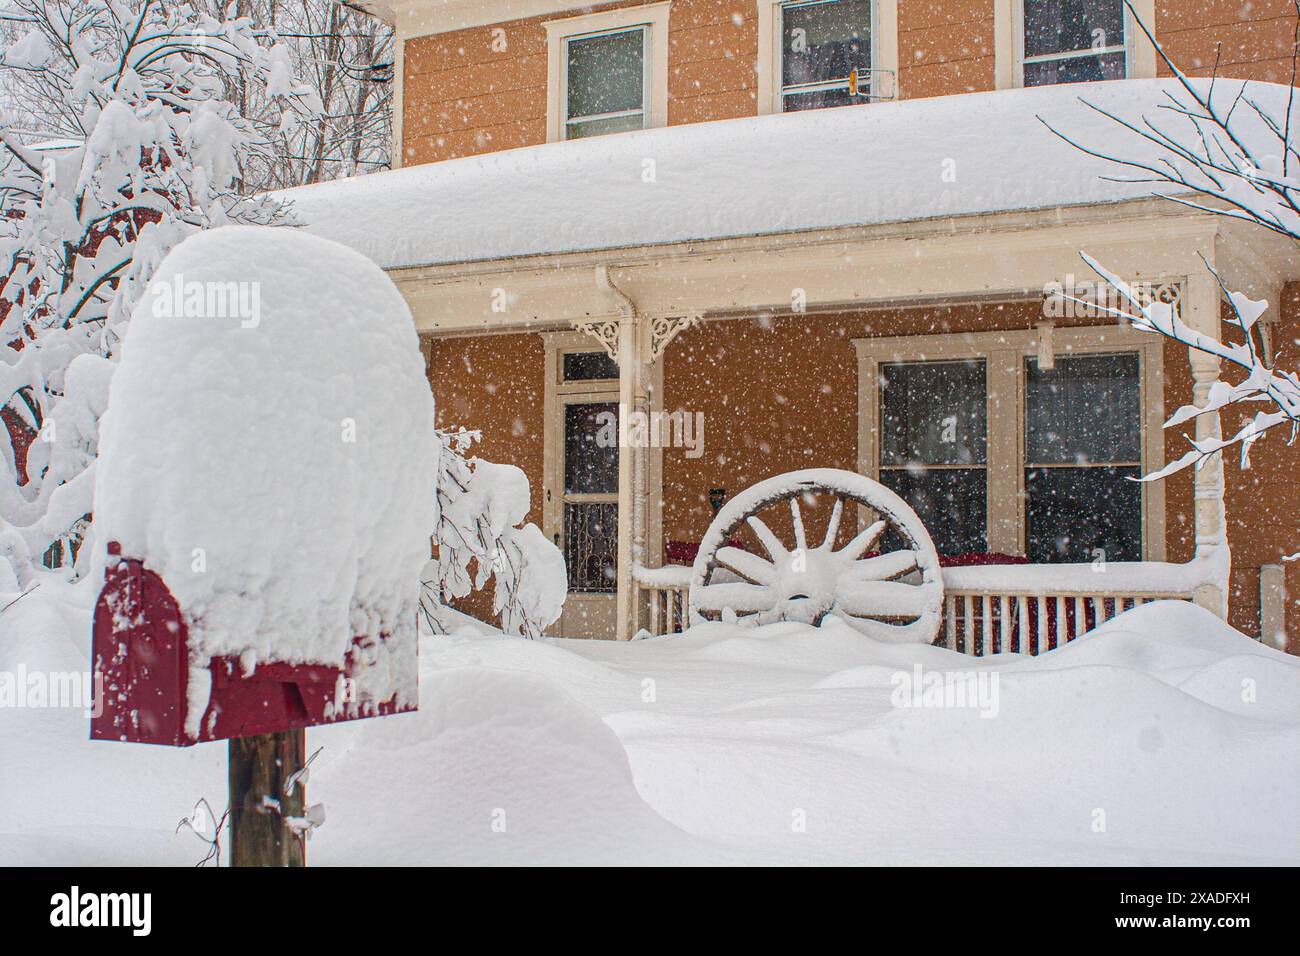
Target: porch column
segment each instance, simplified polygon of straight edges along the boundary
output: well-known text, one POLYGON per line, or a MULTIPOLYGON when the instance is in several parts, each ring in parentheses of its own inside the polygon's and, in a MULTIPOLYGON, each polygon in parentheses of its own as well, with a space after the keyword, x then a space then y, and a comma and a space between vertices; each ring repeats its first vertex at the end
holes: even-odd
POLYGON ((617 360, 619 371, 619 408, 618 511, 615 639, 622 641, 631 639, 637 628, 640 604, 637 583, 633 574, 633 564, 643 559, 645 540, 645 502, 647 451, 642 442, 627 442, 632 416, 638 412, 644 415, 648 412, 647 369, 649 354, 649 327, 630 298, 614 284, 603 265, 596 269, 596 285, 618 309, 617 360))
MULTIPOLYGON (((1198 564, 1208 563, 1221 584, 1203 584, 1196 589, 1194 599, 1197 604, 1227 619, 1227 584, 1230 567, 1230 553, 1227 539, 1224 497, 1224 467, 1221 453, 1215 453, 1194 474, 1194 518, 1195 558, 1198 564)), ((1220 290, 1212 275, 1202 272, 1188 277, 1180 298, 1180 309, 1183 320, 1194 330, 1221 338, 1220 290)), ((1195 349, 1189 349, 1189 359, 1193 380, 1193 404, 1203 407, 1207 402, 1212 385, 1219 380, 1220 360, 1195 349)), ((1216 412, 1197 417, 1195 433, 1197 441, 1221 437, 1220 415, 1216 412)))

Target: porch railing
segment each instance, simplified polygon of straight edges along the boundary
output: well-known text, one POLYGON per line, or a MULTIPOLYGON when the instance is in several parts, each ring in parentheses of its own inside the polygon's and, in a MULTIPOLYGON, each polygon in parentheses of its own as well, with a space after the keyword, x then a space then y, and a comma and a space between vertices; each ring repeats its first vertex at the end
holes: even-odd
MULTIPOLYGON (((1060 647, 1127 610, 1155 600, 1192 600, 1200 578, 1194 563, 1133 562, 1108 564, 1102 571, 1092 565, 988 565, 944 569, 945 593, 944 617, 935 644, 975 656, 1008 652, 1034 655, 1060 647)), ((650 633, 655 636, 679 632, 687 626, 686 609, 691 567, 672 564, 658 569, 637 568, 634 576, 648 599, 650 633)))
POLYGON ((666 565, 660 568, 648 569, 638 565, 634 569, 634 578, 648 600, 648 629, 652 637, 681 632, 687 625, 687 598, 692 567, 681 565, 666 565))

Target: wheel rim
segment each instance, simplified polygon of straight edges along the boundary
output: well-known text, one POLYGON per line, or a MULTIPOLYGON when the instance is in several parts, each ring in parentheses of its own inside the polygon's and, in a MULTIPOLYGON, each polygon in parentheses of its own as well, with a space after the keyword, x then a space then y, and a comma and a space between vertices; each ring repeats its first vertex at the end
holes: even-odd
POLYGON ((689 599, 691 623, 723 619, 749 626, 790 620, 817 626, 832 616, 877 639, 895 642, 932 642, 938 632, 943 598, 942 578, 934 545, 916 513, 896 494, 878 482, 853 472, 830 469, 817 469, 776 476, 747 489, 720 509, 706 534, 694 564, 689 599), (831 498, 830 513, 822 529, 815 531, 806 524, 804 510, 811 499, 831 498), (837 541, 846 535, 857 504, 869 509, 869 520, 837 549, 837 541), (745 551, 729 543, 746 527, 760 548, 745 551), (786 537, 773 531, 770 516, 788 508, 786 537), (891 540, 902 546, 882 551, 891 540))

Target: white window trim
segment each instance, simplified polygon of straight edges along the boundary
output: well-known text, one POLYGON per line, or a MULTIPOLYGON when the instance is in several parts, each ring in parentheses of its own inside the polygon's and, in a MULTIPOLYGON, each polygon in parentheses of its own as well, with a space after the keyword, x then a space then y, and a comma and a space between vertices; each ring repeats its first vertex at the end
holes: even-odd
MULTIPOLYGON (((1024 420, 1025 385, 1024 358, 1038 354, 1041 338, 1036 330, 852 339, 858 358, 858 438, 857 471, 878 480, 879 365, 894 362, 940 361, 979 358, 986 360, 987 420, 987 543, 990 552, 1025 555, 1024 420)), ((1142 413, 1142 470, 1144 475, 1164 466, 1164 380, 1162 343, 1129 327, 1107 326, 1055 329, 1051 339, 1055 354, 1062 356, 1095 353, 1135 352, 1139 354, 1142 413)), ((1142 482, 1142 560, 1164 561, 1166 552, 1164 482, 1142 482)))
POLYGON ((645 99, 646 114, 644 129, 666 126, 668 110, 668 25, 671 0, 662 2, 544 22, 548 43, 547 142, 556 142, 564 139, 566 78, 565 73, 565 41, 570 38, 645 26, 648 34, 647 55, 645 59, 647 92, 645 99))
MULTIPOLYGON (((780 8, 786 0, 756 0, 758 19, 758 111, 761 115, 781 112, 782 45, 780 41, 781 20, 780 8)), ((872 0, 872 70, 877 76, 893 76, 893 89, 874 89, 873 95, 899 99, 898 76, 898 0, 872 0)))
MULTIPOLYGON (((995 35, 996 89, 1023 88, 1024 70, 1023 46, 1024 40, 1024 0, 995 0, 995 35)), ((1132 16, 1125 7, 1125 22, 1126 78, 1154 78, 1156 74, 1156 49, 1133 21, 1132 16)), ((1133 7, 1142 23, 1150 30, 1155 31, 1155 0, 1131 0, 1133 7)))

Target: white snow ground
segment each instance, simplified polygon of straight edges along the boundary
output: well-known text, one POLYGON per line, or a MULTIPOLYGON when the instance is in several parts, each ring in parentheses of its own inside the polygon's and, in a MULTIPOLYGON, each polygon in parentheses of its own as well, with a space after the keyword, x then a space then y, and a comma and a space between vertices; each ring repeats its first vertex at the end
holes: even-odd
MULTIPOLYGON (((786 623, 750 631, 713 623, 678 636, 633 642, 523 641, 466 625, 456 637, 422 639, 420 713, 308 731, 309 750, 325 747, 311 769, 308 799, 325 803, 327 819, 307 848, 310 863, 1003 863, 1208 864, 1300 862, 1297 770, 1300 766, 1300 660, 1261 646, 1188 604, 1168 603, 1139 608, 1067 647, 1038 659, 1010 656, 974 660, 939 648, 877 644, 837 623, 820 629, 786 623), (926 674, 945 670, 997 674, 996 716, 983 717, 979 708, 901 708, 890 703, 897 681, 919 665, 926 674)), ((200 796, 224 806, 226 748, 215 743, 184 750, 90 742, 81 710, 0 707, 0 864, 195 863, 206 849, 191 833, 173 831, 200 796)), ((89 622, 79 595, 52 582, 0 613, 0 672, 86 669, 89 622)))

